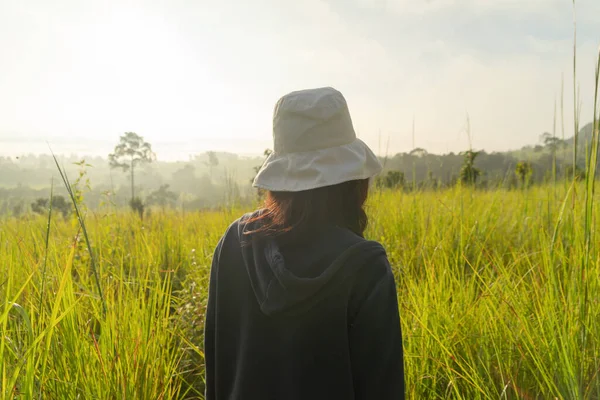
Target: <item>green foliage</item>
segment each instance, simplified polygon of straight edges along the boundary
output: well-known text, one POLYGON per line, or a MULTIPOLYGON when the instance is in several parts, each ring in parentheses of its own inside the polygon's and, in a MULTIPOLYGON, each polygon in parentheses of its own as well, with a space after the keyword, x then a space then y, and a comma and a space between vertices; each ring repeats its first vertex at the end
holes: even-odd
MULTIPOLYGON (((407 398, 473 399, 534 398, 597 399, 600 395, 600 377, 597 372, 600 349, 600 311, 595 302, 600 286, 598 279, 581 279, 581 260, 589 259, 586 276, 599 276, 597 237, 585 244, 583 207, 582 185, 567 192, 561 184, 522 191, 467 191, 460 187, 437 192, 373 192, 368 203, 370 224, 365 237, 379 241, 385 246, 398 284, 398 297, 405 343, 407 398), (579 307, 585 307, 585 320, 580 318, 579 307), (585 340, 581 333, 587 324, 585 340), (582 297, 587 290, 588 302, 582 297)), ((47 218, 43 215, 27 220, 3 219, 0 224, 0 337, 0 350, 4 371, 0 388, 0 397, 53 398, 202 398, 204 366, 202 339, 211 259, 216 243, 231 222, 249 208, 212 212, 157 212, 141 220, 125 212, 87 220, 90 242, 94 244, 100 282, 108 308, 104 315, 89 267, 90 255, 86 248, 77 245, 79 228, 62 219, 52 221, 47 251, 45 246, 47 218), (42 276, 44 258, 48 268, 42 276), (39 292, 44 291, 41 307, 39 292)), ((596 214, 600 205, 593 204, 596 214)))
MULTIPOLYGON (((249 186, 256 173, 256 167, 264 162, 264 157, 242 157, 229 153, 219 153, 215 155, 219 164, 211 171, 209 154, 203 153, 182 162, 153 161, 150 165, 135 167, 135 195, 144 198, 163 184, 170 184, 170 189, 179 196, 181 209, 190 210, 220 206, 229 191, 227 175, 234 171, 242 200, 248 204, 256 202, 256 191, 249 186)), ((559 145, 554 155, 550 147, 540 146, 540 152, 535 153, 532 146, 511 152, 480 152, 474 165, 481 173, 477 180, 477 188, 518 187, 519 183, 515 173, 515 165, 520 161, 530 161, 533 171, 528 184, 537 185, 566 179, 570 181, 573 177, 565 171, 571 163, 572 141, 567 138, 565 147, 559 145)), ((15 211, 26 212, 29 204, 41 197, 47 197, 51 180, 56 174, 51 157, 27 155, 17 160, 0 157, 0 214, 11 214, 15 211)), ((410 152, 397 154, 392 157, 386 157, 384 176, 389 171, 401 171, 406 178, 405 190, 418 189, 448 188, 459 182, 464 156, 452 153, 441 155, 429 153, 420 148, 410 152), (430 178, 430 173, 436 178, 433 182, 430 178)), ((93 168, 85 166, 85 177, 80 185, 76 185, 85 195, 85 203, 91 210, 98 211, 103 205, 112 208, 127 208, 131 197, 131 175, 111 172, 108 161, 99 157, 85 159, 85 163, 93 164, 93 168), (88 179, 94 183, 93 189, 86 187, 85 183, 88 179)), ((585 147, 592 149, 592 124, 582 127, 579 137, 578 168, 584 170, 587 161, 585 147)), ((76 178, 83 168, 78 165, 81 161, 78 157, 63 157, 68 174, 76 178)), ((64 190, 58 186, 56 194, 66 196, 64 190)))
POLYGON ((12 211, 12 216, 17 217, 21 216, 24 211, 24 204, 22 201, 18 201, 12 206, 11 213, 12 211))
POLYGON ((428 155, 428 153, 426 149, 420 148, 416 148, 412 150, 411 150, 409 154, 412 156, 418 157, 420 158, 428 155))
POLYGON ((111 168, 120 168, 125 172, 129 171, 131 175, 131 199, 130 204, 135 202, 134 170, 137 165, 141 163, 151 163, 156 157, 151 148, 150 144, 144 141, 143 137, 140 136, 133 132, 127 132, 122 136, 120 138, 120 142, 115 148, 113 153, 109 154, 109 161, 111 168))
POLYGON ((393 189, 403 188, 405 184, 405 177, 403 172, 397 171, 386 171, 388 172, 384 175, 376 178, 376 186, 384 188, 393 189))
POLYGON ((219 160, 215 151, 209 151, 205 154, 207 155, 208 159, 205 163, 209 168, 211 181, 213 178, 213 169, 219 165, 219 160))
MULTIPOLYGON (((188 210, 215 207, 220 206, 229 189, 227 185, 227 175, 234 174, 243 201, 247 203, 255 202, 255 192, 251 190, 249 182, 254 173, 254 167, 263 161, 263 157, 242 157, 229 153, 217 153, 219 164, 212 172, 212 182, 210 176, 210 168, 204 163, 208 161, 208 156, 203 153, 185 162, 165 161, 154 161, 150 164, 139 165, 135 170, 135 195, 144 199, 163 184, 170 184, 170 190, 177 194, 181 208, 188 210), (181 174, 177 173, 189 165, 193 172, 181 174)), ((52 159, 45 155, 28 155, 16 160, 12 159, 7 161, 0 156, 0 214, 11 214, 13 206, 19 201, 23 201, 27 207, 38 198, 47 197, 52 179, 56 179, 56 170, 52 159)), ((82 160, 74 156, 60 157, 68 174, 85 197, 85 204, 90 210, 99 211, 118 208, 128 208, 128 204, 131 199, 131 188, 130 173, 123 174, 118 170, 111 170, 107 160, 100 157, 86 158, 85 163, 92 164, 93 168, 86 166, 84 179, 80 186, 76 184, 76 179, 83 168, 77 165, 82 160), (94 184, 89 189, 86 185, 87 179, 94 184)), ((65 196, 67 192, 59 185, 56 189, 56 194, 65 196)))
POLYGON ((160 188, 150 194, 147 199, 147 203, 150 205, 157 205, 164 209, 168 207, 173 205, 177 199, 177 195, 173 192, 169 190, 169 184, 162 184, 160 188))
POLYGON ((464 157, 463 161, 463 165, 460 171, 460 179, 463 184, 471 185, 475 185, 480 174, 480 170, 474 166, 475 160, 481 152, 477 151, 470 150, 460 153, 464 157))
POLYGON ((131 200, 129 204, 131 209, 138 214, 139 218, 142 219, 144 218, 145 205, 142 200, 138 197, 136 197, 131 200))
MULTIPOLYGON (((257 166, 253 167, 254 173, 254 177, 250 180, 251 184, 260 170, 268 158, 273 152, 273 151, 269 149, 265 149, 263 153, 263 158, 264 156, 263 163, 259 166, 257 166)), ((257 190, 257 195, 258 199, 264 198, 263 197, 265 193, 264 189, 259 188, 257 190)))
POLYGON ((572 163, 571 165, 567 165, 565 171, 565 176, 569 178, 574 177, 575 180, 579 182, 585 180, 586 176, 586 174, 584 170, 577 166, 574 169, 572 163))
POLYGON ((83 206, 83 198, 84 190, 91 191, 91 183, 89 178, 87 175, 87 167, 92 167, 92 165, 87 163, 84 159, 73 164, 79 167, 77 179, 73 182, 73 192, 75 197, 75 201, 79 204, 83 206))
POLYGON ((530 163, 526 161, 521 161, 519 162, 518 162, 515 169, 515 173, 519 180, 522 188, 525 188, 531 176, 533 171, 532 168, 531 163, 530 163))
MULTIPOLYGON (((269 149, 265 149, 263 153, 263 158, 264 156, 263 162, 260 166, 256 166, 253 168, 256 176, 257 172, 258 173, 268 158, 273 152, 273 151, 269 149)), ((254 179, 253 177, 252 182, 254 179)))
POLYGON ((121 168, 126 172, 140 163, 152 162, 155 156, 149 143, 145 142, 142 137, 133 132, 127 132, 121 136, 119 144, 115 147, 114 152, 109 155, 109 160, 112 168, 121 168))
POLYGON ((432 171, 428 171, 427 178, 427 180, 425 182, 425 188, 430 189, 437 189, 439 186, 439 182, 435 177, 432 171))
POLYGON ((211 167, 215 167, 219 165, 219 161, 216 152, 212 151, 208 151, 210 152, 207 152, 208 160, 206 163, 207 165, 211 167))
MULTIPOLYGON (((61 213, 64 218, 68 218, 72 212, 72 206, 63 196, 57 195, 52 197, 52 208, 61 213)), ((48 213, 49 205, 49 199, 45 198, 39 198, 31 204, 31 210, 35 213, 43 215, 48 213)))
POLYGON ((549 149, 552 153, 556 152, 558 149, 565 148, 567 145, 565 141, 552 135, 546 132, 542 134, 540 138, 544 146, 549 149))

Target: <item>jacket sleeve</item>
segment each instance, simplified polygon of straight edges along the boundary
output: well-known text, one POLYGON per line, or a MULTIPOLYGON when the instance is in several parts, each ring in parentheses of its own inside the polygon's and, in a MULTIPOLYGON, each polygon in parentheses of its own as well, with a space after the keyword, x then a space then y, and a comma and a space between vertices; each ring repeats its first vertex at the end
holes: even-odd
POLYGON ((357 400, 368 399, 393 400, 405 398, 405 392, 402 337, 400 323, 397 293, 393 273, 385 256, 384 262, 372 268, 364 268, 371 274, 377 270, 381 271, 375 279, 361 279, 363 286, 361 300, 349 328, 349 340, 355 396, 357 400))
POLYGON ((215 387, 215 357, 216 335, 216 310, 217 288, 217 278, 219 261, 219 257, 224 239, 222 238, 219 242, 214 253, 210 272, 208 300, 205 315, 204 339, 205 375, 205 396, 206 400, 213 400, 216 398, 215 387))

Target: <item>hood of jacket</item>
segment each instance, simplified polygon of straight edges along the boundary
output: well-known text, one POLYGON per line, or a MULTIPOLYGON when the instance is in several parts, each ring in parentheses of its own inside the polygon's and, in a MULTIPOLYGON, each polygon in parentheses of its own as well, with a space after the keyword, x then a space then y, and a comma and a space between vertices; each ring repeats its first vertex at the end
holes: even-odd
POLYGON ((385 254, 383 247, 378 242, 368 241, 346 229, 332 226, 321 230, 308 240, 296 246, 288 246, 281 248, 273 238, 260 238, 255 235, 249 235, 244 232, 255 230, 260 222, 246 223, 250 216, 240 219, 237 233, 242 246, 242 253, 245 265, 253 290, 262 312, 267 315, 284 314, 298 314, 309 310, 329 295, 332 290, 345 279, 350 279, 358 269, 372 258, 385 254))

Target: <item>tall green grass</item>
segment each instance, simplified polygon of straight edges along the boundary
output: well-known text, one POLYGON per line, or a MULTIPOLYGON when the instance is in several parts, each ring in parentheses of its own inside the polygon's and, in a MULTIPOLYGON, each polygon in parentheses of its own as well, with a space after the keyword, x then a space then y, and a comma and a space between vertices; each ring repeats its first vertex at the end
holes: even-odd
POLYGON ((181 394, 177 369, 181 355, 176 344, 177 336, 169 313, 173 303, 172 290, 173 273, 163 271, 158 259, 144 244, 144 232, 131 233, 139 240, 124 242, 123 246, 114 246, 121 241, 111 230, 128 222, 129 216, 115 221, 93 219, 95 243, 100 251, 99 262, 106 267, 101 279, 107 306, 104 311, 89 270, 90 255, 79 234, 79 226, 72 221, 52 221, 49 243, 46 251, 44 221, 36 219, 25 221, 3 221, 1 230, 0 275, 7 278, 0 290, 0 352, 1 368, 0 391, 2 398, 84 399, 101 398, 176 398, 181 394))
POLYGON ((380 196, 372 210, 376 220, 386 220, 383 224, 374 223, 370 234, 385 243, 397 271, 401 309, 407 355, 408 379, 412 398, 537 398, 594 399, 600 397, 600 379, 597 368, 600 349, 598 321, 600 308, 595 298, 600 294, 598 282, 599 270, 596 260, 590 260, 588 274, 597 278, 581 281, 581 260, 586 257, 583 232, 584 220, 565 220, 556 234, 556 223, 564 209, 560 203, 553 204, 548 188, 535 188, 527 193, 496 191, 476 194, 458 189, 442 194, 407 195, 401 202, 389 195, 380 196), (580 332, 587 326, 587 341, 580 341, 580 332), (594 295, 583 301, 585 288, 594 295), (581 320, 582 309, 588 317, 581 320))
MULTIPOLYGON (((600 399, 600 304, 600 269, 596 257, 587 257, 585 213, 567 217, 572 202, 561 184, 524 191, 476 191, 466 188, 422 193, 374 192, 367 207, 372 220, 366 235, 385 244, 397 278, 406 360, 408 398, 499 399, 529 398, 600 399), (588 259, 582 279, 582 260, 588 259), (555 190, 563 200, 555 201, 555 190)), ((76 220, 52 219, 46 247, 47 218, 3 219, 0 228, 0 360, 1 398, 201 398, 203 369, 202 331, 210 262, 215 244, 230 222, 245 210, 230 210, 221 212, 177 213, 155 213, 143 222, 129 214, 90 214, 86 219, 90 242, 97 256, 99 276, 107 306, 105 315, 90 268, 90 255, 76 220)), ((598 202, 592 202, 592 211, 598 212, 598 202)))

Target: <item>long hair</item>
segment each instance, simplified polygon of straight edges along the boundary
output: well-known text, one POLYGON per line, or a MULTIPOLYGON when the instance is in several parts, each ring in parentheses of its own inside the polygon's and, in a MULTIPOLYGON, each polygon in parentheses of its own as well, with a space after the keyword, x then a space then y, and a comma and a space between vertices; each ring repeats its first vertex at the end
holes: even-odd
POLYGON ((339 184, 310 190, 295 192, 288 192, 268 191, 264 210, 249 222, 260 222, 257 228, 246 233, 250 235, 258 235, 262 237, 273 237, 284 242, 292 242, 304 240, 324 226, 332 225, 348 229, 362 237, 368 223, 368 219, 363 207, 368 195, 369 185, 368 179, 343 182, 339 184))

